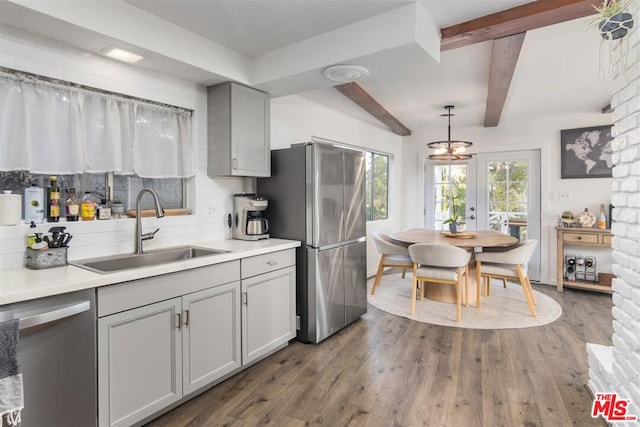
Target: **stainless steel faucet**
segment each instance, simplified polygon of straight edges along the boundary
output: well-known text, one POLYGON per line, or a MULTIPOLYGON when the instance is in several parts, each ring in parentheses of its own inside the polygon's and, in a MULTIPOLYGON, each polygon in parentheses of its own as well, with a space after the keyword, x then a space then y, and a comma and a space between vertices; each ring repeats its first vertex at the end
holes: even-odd
POLYGON ((151 194, 154 200, 155 209, 157 218, 160 218, 164 216, 164 210, 161 204, 157 193, 153 189, 145 188, 140 191, 136 200, 136 214, 135 237, 135 254, 143 254, 143 241, 153 239, 155 235, 159 230, 159 227, 154 232, 142 234, 141 214, 141 199, 145 192, 147 192, 151 194))

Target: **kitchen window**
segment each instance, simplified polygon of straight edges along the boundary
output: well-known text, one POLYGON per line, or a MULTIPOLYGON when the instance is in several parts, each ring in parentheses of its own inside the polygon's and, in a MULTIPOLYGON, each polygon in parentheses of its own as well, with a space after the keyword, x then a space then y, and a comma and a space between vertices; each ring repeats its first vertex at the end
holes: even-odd
POLYGON ((68 189, 75 188, 80 199, 85 191, 91 192, 96 200, 119 200, 132 210, 138 193, 142 188, 153 188, 159 193, 165 208, 185 208, 185 179, 196 174, 191 129, 192 111, 178 107, 110 92, 0 67, 0 108, 4 113, 0 121, 0 180, 1 188, 23 194, 25 188, 33 184, 46 189, 51 175, 57 176, 64 200, 68 195, 68 189))
MULTIPOLYGON (((104 199, 120 202, 124 204, 127 210, 134 210, 138 192, 144 188, 152 188, 158 193, 164 208, 186 208, 185 190, 186 191, 185 179, 179 178, 166 178, 158 179, 133 176, 115 175, 111 173, 85 173, 69 175, 56 175, 61 191, 62 204, 70 196, 69 189, 74 188, 78 199, 82 198, 87 191, 91 193, 95 200, 99 202, 104 199), (107 194, 110 186, 113 193, 110 198, 107 194)), ((0 187, 4 190, 10 190, 15 194, 24 194, 24 189, 35 185, 46 190, 49 185, 51 174, 32 174, 26 171, 11 171, 9 172, 0 172, 0 187)), ((141 209, 154 209, 153 201, 151 198, 144 197, 141 201, 141 209)))
POLYGON ((389 155, 373 152, 366 152, 366 217, 367 221, 379 220, 388 218, 388 189, 389 167, 389 155))

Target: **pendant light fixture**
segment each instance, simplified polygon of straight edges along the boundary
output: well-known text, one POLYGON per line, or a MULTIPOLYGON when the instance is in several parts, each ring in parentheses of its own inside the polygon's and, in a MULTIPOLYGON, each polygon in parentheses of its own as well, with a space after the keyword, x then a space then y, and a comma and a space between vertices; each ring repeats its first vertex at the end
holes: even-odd
POLYGON ((447 113, 440 115, 444 117, 448 117, 448 141, 436 141, 427 144, 427 147, 435 150, 435 153, 428 156, 429 159, 439 161, 454 161, 467 160, 471 158, 471 154, 466 154, 466 149, 472 146, 473 142, 463 141, 452 141, 451 138, 451 124, 450 126, 451 117, 455 115, 450 112, 455 107, 451 105, 443 107, 447 110, 447 113))

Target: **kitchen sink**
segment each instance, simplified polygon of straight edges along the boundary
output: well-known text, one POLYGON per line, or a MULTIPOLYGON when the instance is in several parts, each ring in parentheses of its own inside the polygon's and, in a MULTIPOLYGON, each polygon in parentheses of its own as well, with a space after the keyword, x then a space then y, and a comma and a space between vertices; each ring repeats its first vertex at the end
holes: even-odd
POLYGON ((203 257, 213 256, 227 253, 230 251, 190 246, 177 247, 150 251, 142 254, 123 254, 75 261, 69 262, 69 264, 102 274, 110 273, 139 268, 152 266, 174 262, 183 261, 203 257))

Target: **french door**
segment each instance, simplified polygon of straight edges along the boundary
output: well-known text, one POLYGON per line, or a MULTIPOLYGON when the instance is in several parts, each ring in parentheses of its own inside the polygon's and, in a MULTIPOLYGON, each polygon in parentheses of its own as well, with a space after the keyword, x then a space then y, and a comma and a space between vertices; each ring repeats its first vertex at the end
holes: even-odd
POLYGON ((442 223, 453 214, 454 207, 463 211, 467 230, 494 230, 509 234, 521 240, 534 239, 538 240, 539 244, 528 266, 529 277, 537 282, 540 278, 540 150, 529 150, 525 151, 477 154, 467 162, 448 163, 427 161, 425 169, 425 227, 439 230, 447 227, 442 223))

